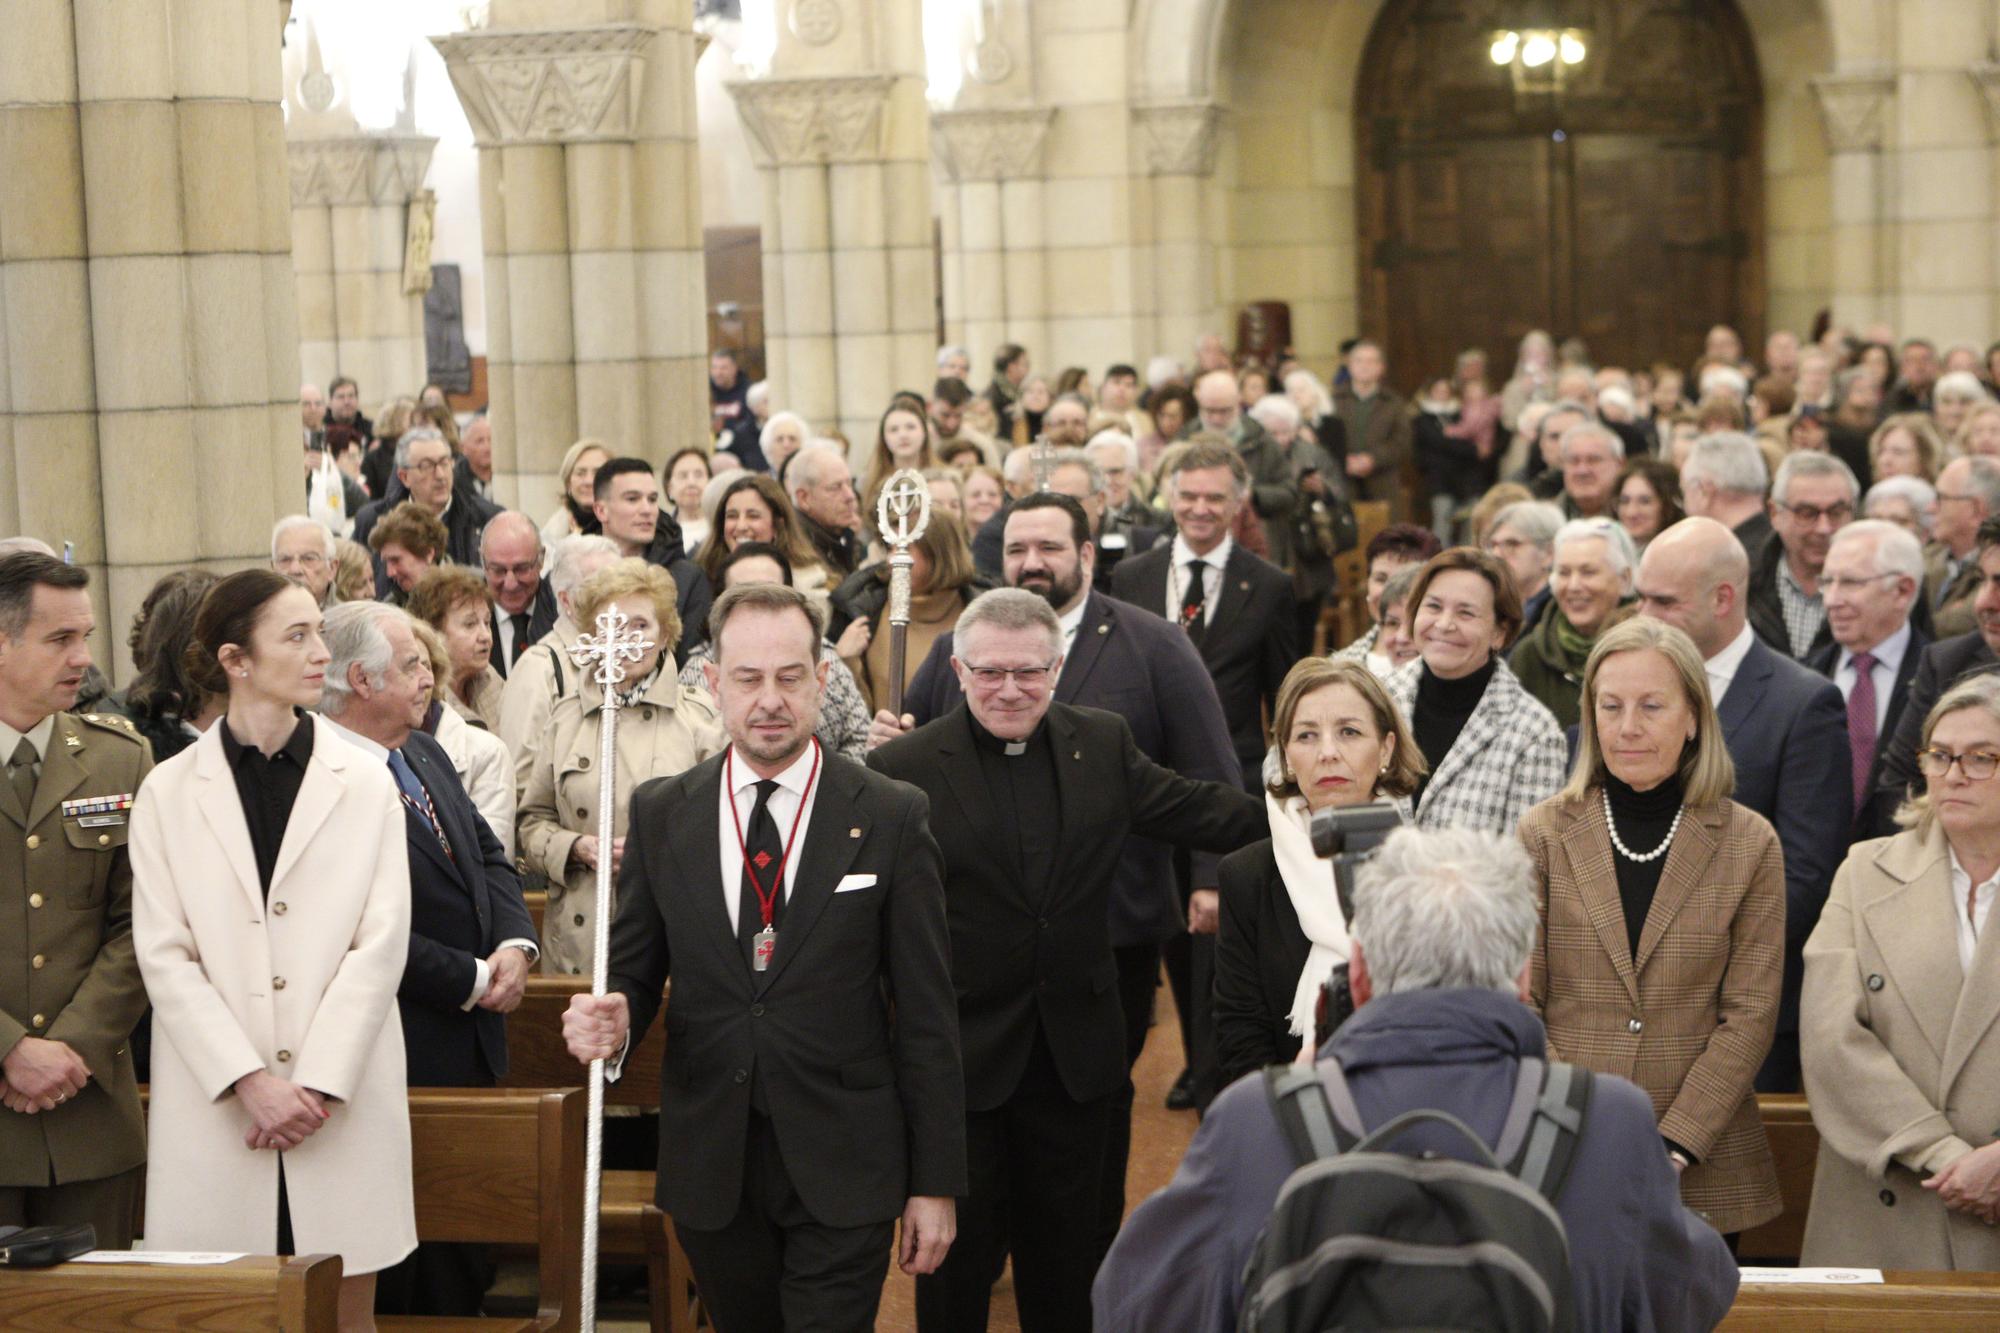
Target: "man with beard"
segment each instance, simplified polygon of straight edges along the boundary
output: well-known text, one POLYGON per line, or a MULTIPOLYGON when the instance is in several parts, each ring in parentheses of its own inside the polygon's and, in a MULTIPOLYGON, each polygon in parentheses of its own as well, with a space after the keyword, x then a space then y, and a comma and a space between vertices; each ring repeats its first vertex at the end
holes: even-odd
MULTIPOLYGON (((1188 637, 1160 616, 1094 590, 1096 554, 1084 508, 1073 498, 1055 492, 1037 492, 1020 501, 1007 516, 1003 573, 1008 586, 1036 592, 1054 608, 1063 631, 1063 663, 1053 691, 1057 703, 1103 709, 1124 717, 1141 752, 1158 765, 1198 780, 1230 782, 1241 780, 1229 731, 1212 680, 1188 637)), ((1108 921, 1125 1025, 1126 1083, 1115 1099, 1102 1172, 1100 1252, 1108 1247, 1122 1221, 1133 1090, 1128 1074, 1144 1046, 1159 974, 1162 945, 1186 929, 1171 847, 1136 834, 1127 838, 1111 886, 1108 921)), ((879 712, 869 734, 872 748, 949 713, 964 701, 963 689, 952 667, 953 635, 939 637, 906 691, 904 717, 879 712)), ((1183 870, 1193 885, 1214 891, 1217 856, 1195 851, 1183 870)))
POLYGON ((820 613, 800 592, 779 584, 738 584, 717 600, 710 623, 716 658, 706 669, 732 743, 720 756, 636 789, 609 953, 610 993, 573 997, 563 1026, 575 1058, 618 1060, 651 1024, 671 977, 667 1050, 661 1080, 657 1203, 671 1215, 712 1319, 720 1330, 873 1328, 897 1217, 904 1273, 933 1273, 955 1238, 955 1197, 967 1194, 964 1095, 938 846, 927 827, 927 796, 822 749, 813 738, 826 677, 820 613))

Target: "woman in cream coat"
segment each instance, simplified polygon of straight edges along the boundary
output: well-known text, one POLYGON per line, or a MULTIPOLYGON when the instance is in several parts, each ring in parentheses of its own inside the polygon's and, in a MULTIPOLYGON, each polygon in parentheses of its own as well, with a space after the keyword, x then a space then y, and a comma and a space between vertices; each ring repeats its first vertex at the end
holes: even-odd
POLYGON ((131 820, 134 945, 154 1011, 146 1234, 150 1249, 276 1253, 285 1208, 296 1253, 339 1253, 345 1266, 340 1296, 341 1328, 372 1329, 374 1273, 403 1259, 415 1245, 404 1053, 396 1002, 411 932, 405 822, 392 774, 299 711, 318 704, 327 656, 312 595, 269 570, 252 570, 218 581, 197 611, 191 662, 204 689, 229 698, 225 716, 194 745, 156 768, 139 792, 131 820), (273 795, 297 784, 293 801, 273 795))
POLYGON ((1990 914, 2000 855, 2000 676, 1983 675, 1947 690, 1927 717, 1918 762, 1928 790, 1898 816, 1906 831, 1852 847, 1807 944, 1800 1014, 1804 1081, 1820 1144, 1802 1254, 1804 1264, 1935 1270, 2000 1270, 2000 989, 2000 920, 1990 914))
MULTIPOLYGON (((543 927, 541 965, 546 973, 586 974, 591 970, 596 871, 598 858, 599 726, 603 696, 590 674, 578 672, 579 690, 555 703, 540 736, 517 760, 523 794, 519 810, 519 843, 523 863, 547 876, 550 896, 543 927)), ((720 752, 728 743, 717 708, 707 693, 679 685, 669 648, 680 634, 672 576, 643 560, 626 558, 590 577, 571 596, 576 623, 594 636, 599 613, 614 604, 629 618, 629 626, 654 644, 640 661, 628 666, 617 732, 618 763, 613 814, 614 846, 602 852, 612 856, 615 877, 632 790, 645 780, 677 774, 720 752)))

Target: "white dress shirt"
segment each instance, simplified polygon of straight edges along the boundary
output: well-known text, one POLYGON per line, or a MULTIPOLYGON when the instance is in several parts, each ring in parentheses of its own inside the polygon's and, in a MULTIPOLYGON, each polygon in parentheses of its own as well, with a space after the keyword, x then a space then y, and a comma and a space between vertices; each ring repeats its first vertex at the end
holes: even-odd
MULTIPOLYGON (((342 740, 387 766, 390 751, 375 740, 343 726, 334 719, 321 714, 314 714, 316 723, 328 726, 342 740)), ((459 1006, 462 1011, 470 1011, 486 993, 491 984, 491 968, 487 960, 474 955, 475 983, 468 998, 459 1006)), ((511 947, 522 950, 531 968, 539 956, 539 947, 535 941, 524 938, 510 938, 500 942, 496 949, 511 947)))
MULTIPOLYGON (((732 752, 724 765, 725 782, 718 809, 721 879, 732 936, 739 930, 739 908, 744 865, 743 851, 749 839, 748 825, 755 806, 759 775, 746 761, 737 759, 732 752)), ((767 805, 782 844, 790 842, 790 853, 783 862, 784 898, 788 902, 795 884, 804 841, 819 789, 816 781, 807 789, 819 753, 816 739, 775 779, 779 788, 773 792, 767 805), (796 840, 791 837, 795 819, 799 831, 796 840)))
POLYGON ((1971 915, 1967 910, 1968 893, 1973 891, 1969 873, 1961 865, 1954 851, 1949 853, 1954 916, 1957 928, 1958 950, 1963 973, 1970 974, 1979 935, 1986 925, 2000 880, 2000 872, 1982 882, 1974 894, 1971 915))
MULTIPOLYGON (((1076 604, 1069 612, 1060 614, 1058 618, 1061 631, 1060 649, 1064 667, 1071 655, 1089 599, 1087 591, 1078 597, 1076 604)), ((1060 676, 1059 670, 1051 682, 1052 686, 1060 676)))
MULTIPOLYGON (((493 630, 501 661, 510 670, 516 656, 514 649, 515 625, 511 615, 496 605, 493 610, 493 630)), ((503 670, 502 675, 507 674, 507 670, 503 670)))
MULTIPOLYGON (((1875 660, 1870 672, 1875 691, 1875 726, 1878 738, 1885 723, 1896 676, 1911 641, 1911 629, 1907 618, 1899 629, 1871 650, 1875 660)), ((1842 648, 1834 677, 1844 699, 1850 696, 1859 678, 1854 666, 1854 653, 1842 648)))
POLYGON ((1197 556, 1178 533, 1173 540, 1164 615, 1171 623, 1178 624, 1186 591, 1187 563, 1198 558, 1206 562, 1203 572, 1203 626, 1212 623, 1223 581, 1224 569, 1233 551, 1233 537, 1227 536, 1214 548, 1204 555, 1197 556))
POLYGON ((1743 661, 1755 642, 1755 632, 1746 624, 1734 641, 1704 663, 1714 706, 1719 707, 1743 661))

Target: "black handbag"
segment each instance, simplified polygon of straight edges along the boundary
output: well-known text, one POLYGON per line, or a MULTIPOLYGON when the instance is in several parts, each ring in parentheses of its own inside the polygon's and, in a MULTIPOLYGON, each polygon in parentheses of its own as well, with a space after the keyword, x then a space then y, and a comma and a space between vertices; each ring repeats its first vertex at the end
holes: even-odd
POLYGON ((95 1229, 89 1222, 69 1225, 25 1228, 0 1226, 0 1266, 19 1268, 43 1268, 50 1267, 97 1248, 95 1229))

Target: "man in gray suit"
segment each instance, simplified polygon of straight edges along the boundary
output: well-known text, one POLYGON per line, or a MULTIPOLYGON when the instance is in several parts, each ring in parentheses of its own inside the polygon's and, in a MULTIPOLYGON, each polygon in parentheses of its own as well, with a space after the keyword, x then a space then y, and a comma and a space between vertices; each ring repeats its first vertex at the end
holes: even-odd
MULTIPOLYGON (((1086 512, 1076 500, 1056 492, 1034 492, 1017 503, 1006 517, 1003 546, 1006 583, 1038 593, 1054 606, 1065 635, 1064 662, 1054 691, 1057 702, 1112 711, 1125 718, 1142 753, 1160 765, 1197 780, 1235 782, 1240 774, 1231 738, 1213 682, 1189 638, 1165 619, 1093 590, 1096 553, 1086 512)), ((1175 855, 1165 843, 1129 836, 1111 892, 1109 930, 1118 964, 1128 1070, 1143 1049, 1159 975, 1162 943, 1190 926, 1175 889, 1175 855)), ((941 635, 911 681, 902 720, 881 712, 871 728, 871 748, 954 710, 964 698, 957 675, 950 669, 953 635, 941 635)), ((1105 1160, 1102 1243, 1107 1247, 1123 1216, 1132 1091, 1129 1083, 1116 1104, 1105 1160)), ((1217 856, 1189 852, 1189 880, 1208 903, 1215 894, 1217 856)))

